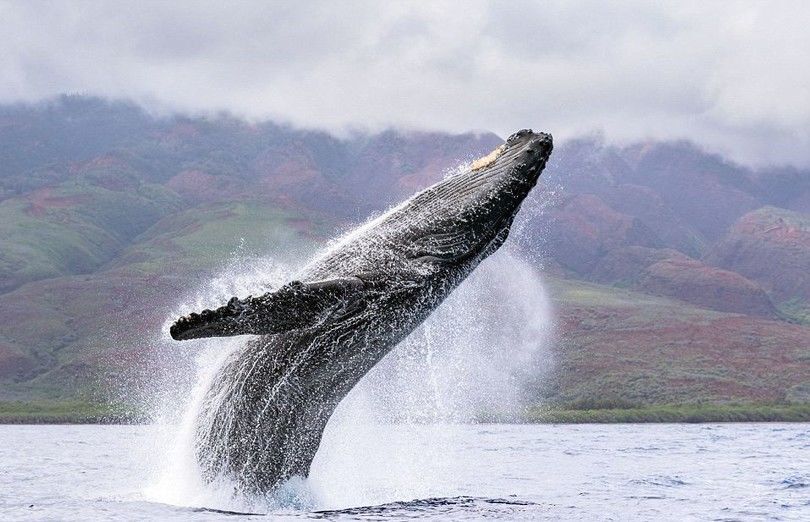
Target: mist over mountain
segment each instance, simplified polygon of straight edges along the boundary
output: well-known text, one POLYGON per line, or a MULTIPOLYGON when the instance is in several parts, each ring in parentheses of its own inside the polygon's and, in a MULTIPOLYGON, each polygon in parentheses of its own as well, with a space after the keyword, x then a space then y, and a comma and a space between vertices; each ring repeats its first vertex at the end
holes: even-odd
MULTIPOLYGON (((373 134, 356 133, 341 137, 270 122, 248 122, 232 117, 152 116, 132 103, 66 95, 43 104, 0 106, 0 337, 0 400, 71 400, 98 396, 111 377, 136 380, 152 372, 148 331, 157 334, 180 297, 235 259, 274 258, 299 262, 328 239, 440 179, 456 166, 488 152, 504 139, 492 133, 453 134, 390 130, 373 134)), ((810 278, 810 171, 789 167, 752 169, 703 150, 699 143, 652 141, 616 147, 595 136, 559 142, 512 245, 545 274, 556 306, 558 329, 554 377, 536 382, 532 391, 538 400, 575 404, 642 404, 711 401, 810 401, 810 278)))
POLYGON ((573 138, 599 128, 612 143, 631 143, 648 137, 660 140, 686 138, 750 165, 781 163, 810 167, 810 70, 805 65, 810 36, 806 28, 810 4, 788 0, 772 3, 731 0, 716 3, 596 2, 468 0, 462 9, 455 2, 334 2, 315 0, 300 5, 244 0, 235 6, 200 0, 193 7, 169 2, 108 3, 91 0, 75 0, 69 3, 51 3, 46 10, 36 2, 5 2, 0 9, 0 45, 6 51, 0 60, 0 103, 45 100, 66 92, 135 100, 155 111, 211 114, 224 109, 247 119, 268 119, 345 133, 356 127, 377 132, 388 127, 462 132, 473 129, 492 130, 503 136, 524 125, 526 114, 555 132, 557 140, 573 138))

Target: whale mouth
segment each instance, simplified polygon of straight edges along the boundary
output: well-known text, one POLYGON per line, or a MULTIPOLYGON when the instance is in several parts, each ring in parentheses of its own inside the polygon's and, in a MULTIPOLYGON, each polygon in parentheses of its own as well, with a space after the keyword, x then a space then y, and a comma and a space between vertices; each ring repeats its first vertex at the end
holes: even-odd
POLYGON ((541 133, 536 133, 528 129, 524 129, 510 136, 505 143, 486 156, 474 162, 469 175, 469 190, 477 186, 489 186, 502 196, 512 196, 518 204, 535 185, 547 162, 553 149, 553 140, 551 134, 541 133))

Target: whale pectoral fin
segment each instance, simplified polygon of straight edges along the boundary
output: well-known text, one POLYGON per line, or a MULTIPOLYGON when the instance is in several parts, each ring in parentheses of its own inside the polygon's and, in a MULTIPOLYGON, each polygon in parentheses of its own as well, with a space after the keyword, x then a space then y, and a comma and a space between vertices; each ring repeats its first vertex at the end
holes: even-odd
POLYGON ((170 334, 174 340, 182 340, 250 334, 257 335, 275 334, 316 325, 335 310, 348 305, 357 299, 366 286, 363 280, 358 277, 350 277, 304 283, 295 281, 284 286, 274 292, 270 292, 258 297, 249 296, 243 299, 233 298, 225 305, 214 310, 204 310, 199 314, 193 313, 178 319, 170 328, 170 334))

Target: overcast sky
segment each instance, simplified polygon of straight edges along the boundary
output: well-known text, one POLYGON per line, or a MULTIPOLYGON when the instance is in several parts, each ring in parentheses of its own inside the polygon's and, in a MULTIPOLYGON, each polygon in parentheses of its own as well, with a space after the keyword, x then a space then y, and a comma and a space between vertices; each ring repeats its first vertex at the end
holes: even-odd
POLYGON ((155 110, 204 112, 224 110, 249 118, 267 118, 340 132, 350 129, 377 130, 388 126, 456 131, 491 130, 503 136, 524 127, 546 130, 561 138, 600 131, 608 141, 685 137, 747 163, 787 162, 810 166, 810 2, 609 2, 534 1, 384 2, 295 1, 291 2, 82 2, 0 2, 0 102, 39 100, 67 92, 133 99, 155 110))

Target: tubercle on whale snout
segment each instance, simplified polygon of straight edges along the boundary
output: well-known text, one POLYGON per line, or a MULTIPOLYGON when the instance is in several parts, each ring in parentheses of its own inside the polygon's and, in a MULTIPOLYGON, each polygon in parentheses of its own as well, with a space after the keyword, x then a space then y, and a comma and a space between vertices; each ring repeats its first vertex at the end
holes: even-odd
POLYGON ((517 162, 511 166, 511 172, 519 178, 523 178, 528 175, 531 181, 530 188, 535 185, 540 174, 544 169, 553 150, 553 139, 551 135, 546 133, 535 133, 527 128, 511 135, 503 146, 508 150, 511 146, 521 149, 513 160, 517 162), (528 142, 522 141, 528 137, 528 142))
MULTIPOLYGON (((509 170, 511 181, 507 181, 498 197, 504 197, 508 199, 519 199, 518 206, 532 188, 536 186, 553 150, 553 141, 551 135, 543 133, 539 134, 532 134, 533 138, 527 143, 518 143, 518 138, 527 134, 516 133, 510 139, 515 138, 514 142, 520 150, 512 159, 513 163, 509 170)), ((524 131, 528 134, 532 131, 524 131)))
POLYGON ((533 140, 536 141, 548 143, 549 145, 553 144, 553 138, 551 134, 543 132, 539 132, 535 133, 532 129, 522 129, 509 136, 506 141, 506 145, 511 145, 528 136, 533 136, 533 140))

